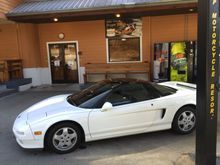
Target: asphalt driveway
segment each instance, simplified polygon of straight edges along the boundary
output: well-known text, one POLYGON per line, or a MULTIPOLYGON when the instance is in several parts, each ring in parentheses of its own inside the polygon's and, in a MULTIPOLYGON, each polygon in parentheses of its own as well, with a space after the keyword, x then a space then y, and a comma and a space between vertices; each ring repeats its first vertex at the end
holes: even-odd
MULTIPOLYGON (((190 158, 193 159, 195 144, 195 132, 189 135, 184 135, 184 136, 175 134, 171 131, 164 131, 124 137, 87 143, 87 149, 79 149, 74 152, 64 155, 58 155, 47 151, 37 150, 26 150, 19 147, 14 138, 12 132, 12 126, 14 120, 18 114, 31 105, 39 101, 54 95, 68 93, 74 92, 68 89, 62 91, 60 90, 53 90, 53 88, 46 88, 44 89, 32 89, 28 91, 14 94, 0 99, 0 165, 45 165, 56 165, 60 164, 65 165, 103 165, 101 164, 110 165, 151 165, 193 164, 190 158)), ((218 153, 220 153, 220 125, 218 130, 218 153)))

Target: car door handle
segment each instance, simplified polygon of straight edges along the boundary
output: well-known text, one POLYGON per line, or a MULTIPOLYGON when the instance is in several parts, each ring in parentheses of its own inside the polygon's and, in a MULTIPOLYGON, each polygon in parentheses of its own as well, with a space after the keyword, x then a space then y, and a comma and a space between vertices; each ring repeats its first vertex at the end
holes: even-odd
POLYGON ((150 105, 153 106, 153 103, 150 105))

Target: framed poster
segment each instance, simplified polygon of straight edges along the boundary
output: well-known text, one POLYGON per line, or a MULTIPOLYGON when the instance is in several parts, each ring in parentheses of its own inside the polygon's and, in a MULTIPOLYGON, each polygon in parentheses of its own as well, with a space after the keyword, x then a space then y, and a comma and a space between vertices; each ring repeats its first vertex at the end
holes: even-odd
POLYGON ((121 38, 138 37, 142 36, 142 22, 140 18, 125 18, 121 19, 107 19, 106 22, 106 38, 118 37, 121 38))

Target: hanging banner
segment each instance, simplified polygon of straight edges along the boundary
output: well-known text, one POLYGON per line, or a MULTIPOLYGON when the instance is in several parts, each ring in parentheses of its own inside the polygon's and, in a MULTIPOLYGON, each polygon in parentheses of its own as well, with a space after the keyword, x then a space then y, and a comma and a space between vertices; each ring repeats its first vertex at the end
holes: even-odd
POLYGON ((125 18, 121 19, 107 19, 106 22, 106 38, 118 37, 123 38, 135 37, 139 37, 142 36, 142 23, 141 19, 135 18, 125 18))

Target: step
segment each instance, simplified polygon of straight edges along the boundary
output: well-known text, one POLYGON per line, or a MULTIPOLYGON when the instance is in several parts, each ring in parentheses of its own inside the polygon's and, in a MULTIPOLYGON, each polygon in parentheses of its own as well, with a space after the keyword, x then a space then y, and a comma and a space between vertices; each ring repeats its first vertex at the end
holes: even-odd
POLYGON ((21 91, 25 91, 31 88, 32 87, 32 83, 28 84, 25 84, 18 87, 18 91, 20 92, 21 91))
POLYGON ((0 90, 0 98, 3 97, 4 97, 17 92, 17 90, 15 89, 7 89, 3 90, 0 90))
POLYGON ((32 82, 32 78, 24 78, 22 79, 11 80, 7 82, 6 81, 6 85, 8 89, 14 89, 19 90, 20 85, 21 86, 26 86, 27 85, 31 86, 32 82))
POLYGON ((8 89, 7 88, 5 84, 0 84, 0 91, 8 89))

